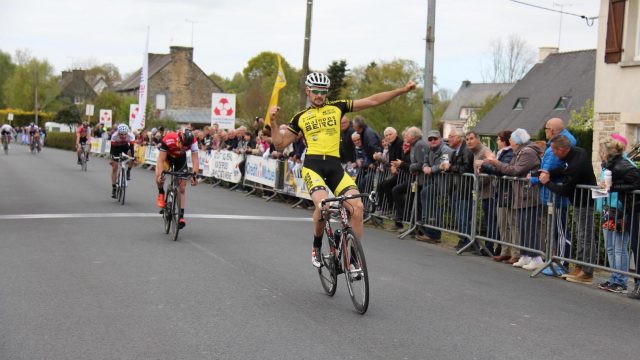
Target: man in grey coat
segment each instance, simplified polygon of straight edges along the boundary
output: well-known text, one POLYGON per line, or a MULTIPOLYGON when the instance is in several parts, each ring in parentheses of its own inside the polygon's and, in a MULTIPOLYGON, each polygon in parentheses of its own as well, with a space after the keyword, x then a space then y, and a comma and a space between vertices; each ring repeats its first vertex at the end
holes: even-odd
MULTIPOLYGON (((443 161, 448 162, 452 155, 453 150, 443 143, 439 130, 432 130, 428 132, 427 137, 429 148, 425 156, 422 171, 424 175, 419 177, 423 182, 423 187, 420 193, 422 216, 418 216, 422 224, 429 224, 440 227, 439 220, 442 215, 442 207, 438 201, 443 187, 440 183, 442 179, 438 176, 442 171, 440 165, 443 161)), ((421 241, 425 241, 435 243, 439 243, 441 238, 441 231, 425 227, 424 231, 419 230, 415 238, 421 241)))
MULTIPOLYGON (((424 161, 425 154, 428 148, 426 143, 422 138, 422 131, 416 126, 407 128, 403 134, 404 141, 410 145, 410 164, 406 164, 400 160, 396 160, 399 164, 399 169, 416 175, 421 169, 424 161)), ((392 196, 395 207, 395 223, 393 229, 400 231, 404 228, 402 221, 410 211, 408 207, 405 209, 407 201, 406 200, 409 196, 408 191, 411 179, 408 176, 405 181, 399 181, 397 185, 392 188, 392 196)))

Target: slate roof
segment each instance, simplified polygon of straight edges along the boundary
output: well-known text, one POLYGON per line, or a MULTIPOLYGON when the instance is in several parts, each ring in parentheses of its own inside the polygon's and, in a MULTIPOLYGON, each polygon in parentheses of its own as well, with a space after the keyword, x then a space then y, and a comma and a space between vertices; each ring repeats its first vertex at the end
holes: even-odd
MULTIPOLYGON (((159 54, 149 53, 148 66, 148 72, 149 70, 148 78, 150 78, 161 70, 171 62, 171 54, 159 54)), ((137 90, 140 85, 140 75, 143 68, 140 68, 121 83, 117 86, 115 88, 116 91, 128 91, 137 90)))
POLYGON ((468 81, 463 81, 461 86, 454 96, 442 117, 442 121, 460 121, 460 109, 467 107, 480 107, 488 97, 498 95, 504 95, 512 88, 514 84, 508 83, 472 83, 468 81))
POLYGON ((181 109, 165 109, 160 112, 160 118, 170 118, 175 121, 179 123, 207 124, 211 124, 211 116, 210 109, 206 108, 185 108, 181 109))
POLYGON ((479 123, 474 129, 481 135, 494 135, 502 129, 508 129, 525 128, 533 137, 537 134, 547 120, 553 117, 558 117, 564 120, 566 124, 570 118, 570 111, 580 109, 588 99, 594 99, 596 49, 552 54, 541 63, 536 64, 502 99, 479 123), (565 110, 555 110, 557 103, 563 95, 571 98, 565 110), (515 104, 522 98, 528 99, 522 110, 514 109, 515 104))

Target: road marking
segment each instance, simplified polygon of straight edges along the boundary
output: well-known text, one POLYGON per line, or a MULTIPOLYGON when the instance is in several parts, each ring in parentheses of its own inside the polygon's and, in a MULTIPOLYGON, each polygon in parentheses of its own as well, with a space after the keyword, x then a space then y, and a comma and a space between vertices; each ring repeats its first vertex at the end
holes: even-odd
MULTIPOLYGON (((26 214, 4 215, 0 215, 0 220, 13 220, 36 219, 58 219, 103 218, 156 218, 161 219, 160 213, 71 213, 69 214, 26 214)), ((235 220, 291 221, 298 222, 311 222, 312 218, 262 216, 238 215, 208 214, 186 214, 185 218, 192 219, 212 219, 235 220)))

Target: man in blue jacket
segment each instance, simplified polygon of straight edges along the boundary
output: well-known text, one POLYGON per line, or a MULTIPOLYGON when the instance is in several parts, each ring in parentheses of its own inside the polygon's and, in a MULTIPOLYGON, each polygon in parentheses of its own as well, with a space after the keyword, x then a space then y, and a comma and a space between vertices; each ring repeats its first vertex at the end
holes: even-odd
MULTIPOLYGON (((548 173, 566 166, 566 162, 560 159, 552 152, 551 145, 551 140, 561 135, 566 137, 570 142, 572 147, 576 147, 576 139, 565 127, 563 120, 559 118, 550 118, 545 125, 545 135, 547 139, 546 149, 541 162, 540 170, 548 173)), ((551 232, 552 236, 558 239, 556 248, 552 251, 561 256, 570 257, 571 245, 570 233, 565 230, 564 226, 567 222, 567 218, 569 199, 557 194, 555 203, 557 218, 557 224, 551 224, 552 230, 551 232)), ((548 188, 541 187, 539 193, 543 211, 538 212, 540 228, 544 229, 541 233, 541 243, 543 248, 539 250, 544 250, 546 242, 551 240, 547 239, 548 213, 548 204, 552 195, 548 188)), ((564 180, 562 175, 551 177, 550 181, 554 183, 560 183, 564 180)), ((532 185, 536 185, 540 184, 538 177, 532 176, 530 179, 532 185)), ((554 273, 549 269, 545 269, 545 274, 551 275, 554 273)))

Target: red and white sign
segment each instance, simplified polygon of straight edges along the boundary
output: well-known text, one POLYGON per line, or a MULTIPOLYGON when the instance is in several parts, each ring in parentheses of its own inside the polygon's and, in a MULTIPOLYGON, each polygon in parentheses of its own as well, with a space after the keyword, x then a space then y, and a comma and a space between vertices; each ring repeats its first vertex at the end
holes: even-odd
POLYGON ((213 93, 212 96, 211 119, 211 125, 217 123, 220 129, 231 129, 235 128, 236 102, 236 94, 213 93))
POLYGON ((129 127, 132 129, 138 129, 139 123, 140 125, 141 119, 139 113, 139 108, 138 104, 130 104, 129 121, 129 127))
POLYGON ((105 129, 111 128, 112 126, 112 110, 110 109, 100 109, 100 112, 99 123, 103 124, 105 129))

